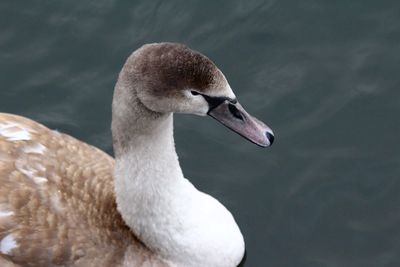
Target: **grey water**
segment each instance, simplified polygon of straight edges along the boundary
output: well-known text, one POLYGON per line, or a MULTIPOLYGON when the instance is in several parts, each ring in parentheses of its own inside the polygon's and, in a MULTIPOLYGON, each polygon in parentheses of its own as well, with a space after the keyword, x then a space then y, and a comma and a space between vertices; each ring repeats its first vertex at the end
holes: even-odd
POLYGON ((244 235, 247 253, 243 266, 252 267, 274 266, 279 267, 353 267, 400 266, 400 15, 400 3, 396 1, 321 1, 271 0, 257 1, 134 1, 99 0, 95 1, 0 1, 0 111, 26 116, 94 145, 112 154, 110 127, 112 91, 119 71, 127 56, 144 43, 166 41, 182 42, 210 57, 223 71, 243 106, 252 114, 264 121, 274 130, 276 137, 274 145, 267 149, 258 148, 209 118, 181 115, 175 115, 175 132, 177 149, 184 173, 197 187, 219 199, 232 212, 244 235))

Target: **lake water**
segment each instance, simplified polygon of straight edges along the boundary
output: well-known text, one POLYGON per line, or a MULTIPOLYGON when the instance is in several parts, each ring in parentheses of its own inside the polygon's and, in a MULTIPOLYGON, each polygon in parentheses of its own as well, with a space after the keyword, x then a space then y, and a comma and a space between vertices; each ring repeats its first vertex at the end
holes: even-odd
POLYGON ((186 115, 174 116, 177 148, 185 175, 199 188, 215 196, 232 211, 245 237, 247 255, 243 267, 284 267, 400 266, 400 74, 400 5, 398 1, 298 1, 294 0, 234 1, 98 1, 0 1, 0 111, 24 115, 99 147, 112 155, 110 128, 112 90, 118 73, 127 56, 144 43, 164 41, 182 42, 210 57, 225 74, 243 106, 251 113, 266 122, 275 131, 276 141, 271 148, 261 149, 234 134, 211 119, 186 115))

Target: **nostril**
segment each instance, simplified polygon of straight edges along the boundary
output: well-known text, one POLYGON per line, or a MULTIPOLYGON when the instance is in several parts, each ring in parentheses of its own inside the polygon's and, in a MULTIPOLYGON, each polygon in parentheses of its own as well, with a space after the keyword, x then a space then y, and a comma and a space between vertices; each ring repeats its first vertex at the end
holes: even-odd
POLYGON ((272 145, 274 141, 274 135, 269 132, 266 132, 266 136, 268 139, 270 143, 270 145, 272 145))
POLYGON ((241 113, 233 104, 229 103, 229 107, 228 105, 229 110, 232 114, 235 117, 240 120, 244 120, 242 115, 241 113))

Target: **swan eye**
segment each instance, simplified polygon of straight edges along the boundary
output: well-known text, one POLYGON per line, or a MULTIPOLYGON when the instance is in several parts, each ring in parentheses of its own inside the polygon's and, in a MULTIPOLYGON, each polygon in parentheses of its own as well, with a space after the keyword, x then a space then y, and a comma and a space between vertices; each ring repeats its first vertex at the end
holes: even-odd
POLYGON ((191 94, 195 96, 199 95, 201 94, 197 92, 192 90, 191 93, 191 94))

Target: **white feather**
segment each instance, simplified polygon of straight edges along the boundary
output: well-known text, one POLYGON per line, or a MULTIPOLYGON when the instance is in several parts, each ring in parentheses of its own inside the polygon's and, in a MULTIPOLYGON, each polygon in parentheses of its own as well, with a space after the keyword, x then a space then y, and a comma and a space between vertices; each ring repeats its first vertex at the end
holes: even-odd
POLYGON ((39 143, 36 143, 31 145, 25 146, 22 149, 24 153, 31 153, 42 154, 46 151, 46 147, 39 143))
POLYGON ((9 254, 11 251, 12 250, 17 247, 17 244, 12 234, 9 234, 3 238, 0 242, 0 252, 4 254, 9 254))
POLYGON ((7 122, 5 123, 0 123, 0 135, 4 136, 9 141, 17 141, 30 140, 31 138, 29 131, 30 130, 23 126, 16 123, 7 122))
POLYGON ((118 208, 125 221, 146 245, 165 259, 174 262, 179 266, 192 267, 202 266, 225 267, 237 266, 244 255, 244 243, 242 235, 235 221, 229 211, 215 199, 208 195, 199 191, 183 176, 175 150, 172 127, 172 114, 164 121, 160 122, 156 130, 132 138, 131 149, 116 160, 115 185, 118 208))

